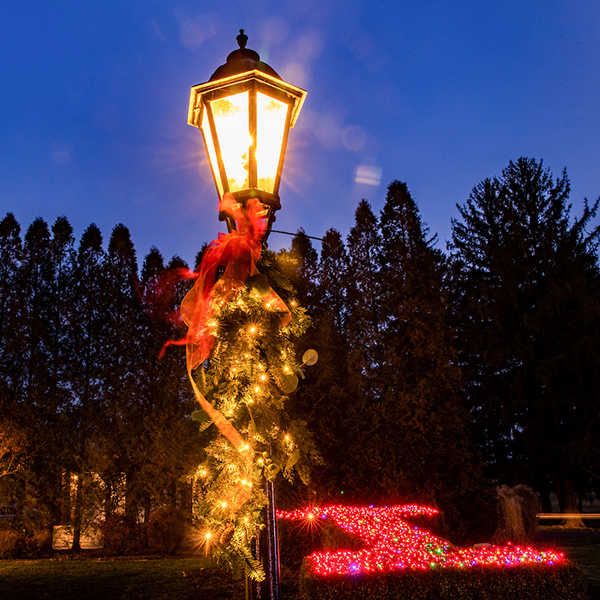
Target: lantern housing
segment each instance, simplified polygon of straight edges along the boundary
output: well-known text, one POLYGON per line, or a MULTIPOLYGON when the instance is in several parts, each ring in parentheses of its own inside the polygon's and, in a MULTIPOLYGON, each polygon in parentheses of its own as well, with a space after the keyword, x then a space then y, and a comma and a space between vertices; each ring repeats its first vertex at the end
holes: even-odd
MULTIPOLYGON (((267 225, 265 240, 268 235, 277 210, 281 208, 279 190, 289 130, 295 123, 306 95, 305 91, 284 81, 270 66, 261 61, 257 52, 246 48, 247 37, 241 29, 237 39, 240 48, 229 54, 226 64, 218 68, 208 82, 192 87, 189 107, 188 124, 201 128, 219 198, 225 193, 231 193, 243 206, 248 198, 258 198, 266 211, 267 225)), ((219 218, 226 221, 229 231, 235 230, 235 223, 228 214, 220 213, 219 218)))

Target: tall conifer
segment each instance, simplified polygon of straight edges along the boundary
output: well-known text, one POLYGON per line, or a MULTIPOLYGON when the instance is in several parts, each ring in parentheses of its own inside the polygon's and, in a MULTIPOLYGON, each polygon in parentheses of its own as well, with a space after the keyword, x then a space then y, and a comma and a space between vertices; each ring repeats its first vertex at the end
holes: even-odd
POLYGON ((433 247, 435 237, 428 238, 416 204, 404 183, 396 181, 390 184, 381 217, 382 245, 382 275, 386 285, 382 294, 383 338, 386 350, 383 362, 384 390, 382 408, 382 417, 389 442, 383 454, 389 456, 389 469, 383 468, 384 486, 399 494, 431 501, 442 509, 455 534, 464 533, 473 525, 472 511, 486 503, 474 501, 473 495, 482 493, 483 487, 474 446, 469 441, 469 419, 460 399, 461 377, 452 343, 453 338, 447 317, 447 307, 443 282, 445 264, 444 255, 433 247))
POLYGON ((20 235, 20 226, 11 212, 0 223, 0 402, 0 406, 3 414, 8 416, 12 413, 16 403, 21 395, 24 383, 25 372, 19 358, 21 352, 22 338, 22 323, 19 318, 22 310, 22 297, 19 276, 19 271, 22 258, 22 243, 20 235))
POLYGON ((105 409, 104 448, 107 464, 104 475, 107 488, 107 514, 111 512, 111 504, 117 499, 123 476, 126 481, 126 515, 133 518, 138 514, 137 475, 139 467, 134 448, 139 445, 137 422, 141 409, 138 405, 139 383, 138 370, 140 366, 140 341, 137 328, 140 309, 140 303, 135 284, 137 280, 137 265, 135 249, 128 228, 119 223, 113 230, 108 246, 106 265, 106 307, 104 336, 107 352, 103 375, 105 409))
POLYGON ((461 361, 468 381, 467 395, 491 475, 506 483, 529 483, 541 493, 545 509, 549 509, 549 493, 556 490, 562 507, 574 507, 575 491, 584 492, 590 477, 582 469, 586 454, 578 440, 586 438, 588 443, 597 436, 598 407, 598 375, 599 279, 597 251, 598 229, 585 233, 599 205, 585 206, 581 218, 571 221, 568 199, 570 188, 566 173, 555 180, 542 163, 525 157, 509 164, 498 179, 486 180, 474 188, 465 205, 459 207, 461 220, 453 221, 452 252, 456 299, 456 318, 460 326, 461 361))
POLYGON ((100 435, 99 428, 105 418, 104 411, 106 406, 103 400, 104 388, 102 384, 103 364, 107 356, 107 352, 103 329, 105 321, 106 307, 103 239, 100 231, 94 223, 83 232, 77 252, 75 276, 76 287, 71 345, 73 350, 67 364, 70 369, 70 385, 76 398, 69 412, 69 452, 63 461, 65 493, 64 498, 63 522, 72 524, 73 530, 73 550, 80 550, 81 535, 87 524, 95 519, 104 499, 97 475, 103 471, 105 465, 99 445, 100 435), (71 485, 73 481, 75 489, 74 505, 71 504, 71 485))

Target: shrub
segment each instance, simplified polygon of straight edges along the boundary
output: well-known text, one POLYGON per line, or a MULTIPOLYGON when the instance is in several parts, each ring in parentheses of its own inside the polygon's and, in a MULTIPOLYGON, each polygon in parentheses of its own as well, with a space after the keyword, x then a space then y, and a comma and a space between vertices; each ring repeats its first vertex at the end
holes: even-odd
POLYGON ((352 577, 337 576, 323 577, 310 574, 305 561, 302 571, 300 587, 302 600, 429 600, 433 598, 441 600, 488 600, 503 598, 514 600, 584 600, 588 598, 586 583, 580 567, 570 563, 555 566, 533 565, 512 568, 484 567, 465 569, 448 568, 424 571, 410 571, 352 577))
POLYGON ((154 511, 151 515, 146 528, 148 536, 148 540, 149 544, 157 548, 162 552, 171 555, 175 553, 185 538, 187 526, 186 516, 184 512, 176 508, 164 508, 154 511))
POLYGON ((0 530, 0 558, 10 558, 14 557, 15 549, 19 535, 17 532, 10 530, 0 530))
POLYGON ((42 557, 52 555, 52 533, 47 529, 41 529, 33 532, 30 537, 32 550, 35 553, 36 557, 42 557))
POLYGON ((113 514, 105 520, 102 526, 102 530, 104 538, 104 544, 105 548, 118 554, 122 554, 129 548, 135 544, 136 524, 134 520, 122 514, 113 514))
POLYGON ((15 559, 28 558, 37 558, 50 555, 52 548, 52 538, 49 530, 40 530, 36 531, 31 534, 20 534, 13 530, 0 530, 0 558, 11 558, 15 559))
POLYGON ((279 519, 278 524, 280 555, 282 565, 298 571, 305 557, 316 551, 358 550, 365 545, 358 536, 346 532, 330 520, 317 521, 313 527, 307 527, 305 522, 279 519))
POLYGON ((336 550, 341 549, 341 545, 335 543, 335 535, 353 537, 354 547, 361 542, 357 536, 350 536, 341 529, 326 521, 320 522, 313 527, 308 527, 301 521, 278 519, 278 534, 281 564, 295 570, 299 570, 305 557, 316 551, 325 550, 336 550))

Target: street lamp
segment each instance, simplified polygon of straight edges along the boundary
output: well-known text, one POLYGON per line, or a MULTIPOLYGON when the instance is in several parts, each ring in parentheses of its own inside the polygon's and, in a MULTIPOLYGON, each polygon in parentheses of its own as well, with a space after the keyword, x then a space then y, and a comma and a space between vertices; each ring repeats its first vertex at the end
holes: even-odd
MULTIPOLYGON (((188 123, 201 129, 219 197, 228 192, 243 206, 249 198, 259 198, 266 212, 266 231, 264 239, 268 237, 277 210, 281 208, 279 190, 289 130, 295 123, 306 95, 305 91, 284 81, 270 66, 261 61, 258 53, 245 47, 248 39, 242 28, 237 38, 239 48, 228 55, 227 62, 216 70, 208 82, 192 87, 189 106, 188 123)), ((236 228, 235 221, 228 215, 221 212, 219 218, 226 221, 230 232, 236 228)))
MULTIPOLYGON (((201 128, 219 199, 229 192, 243 207, 249 199, 259 199, 265 211, 266 225, 263 241, 268 237, 277 210, 281 208, 279 190, 289 131, 294 125, 306 96, 305 91, 284 81, 270 66, 260 60, 258 53, 246 48, 248 38, 241 29, 237 39, 240 48, 228 54, 227 62, 216 70, 208 82, 192 87, 189 107, 188 124, 201 128)), ((262 564, 266 576, 260 587, 247 580, 247 599, 280 600, 279 557, 274 485, 272 481, 265 482, 268 505, 263 512, 264 532, 257 532, 256 557, 262 564)), ((228 213, 220 211, 219 220, 225 220, 230 232, 236 229, 236 222, 228 213)))

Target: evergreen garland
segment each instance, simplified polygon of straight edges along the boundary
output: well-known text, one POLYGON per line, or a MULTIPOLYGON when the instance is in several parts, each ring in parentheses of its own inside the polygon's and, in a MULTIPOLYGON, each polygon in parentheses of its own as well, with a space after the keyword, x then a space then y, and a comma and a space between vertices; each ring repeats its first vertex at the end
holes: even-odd
MULTIPOLYGON (((210 357, 192 373, 201 394, 229 421, 246 442, 245 448, 237 449, 222 435, 215 436, 205 449, 206 459, 198 468, 193 478, 195 485, 196 515, 200 521, 201 541, 213 555, 225 559, 235 571, 255 580, 262 580, 264 576, 261 566, 252 556, 251 546, 261 522, 261 510, 266 506, 265 481, 274 481, 279 474, 292 482, 295 471, 304 483, 308 482, 310 462, 320 462, 320 458, 304 421, 291 418, 286 407, 303 374, 302 367, 316 363, 317 353, 309 349, 304 355, 302 365, 296 358, 293 341, 304 333, 311 323, 306 311, 297 304, 290 283, 276 267, 274 254, 264 250, 258 267, 263 273, 249 277, 241 291, 225 304, 217 293, 213 299, 213 306, 222 304, 209 324, 214 333, 215 343, 210 357), (266 300, 272 285, 291 312, 291 321, 282 328, 282 313, 266 300)), ((206 412, 197 409, 191 416, 201 423, 200 431, 207 429, 213 424, 206 412)))

